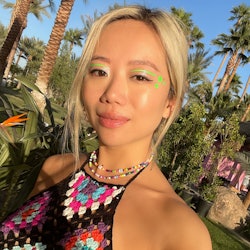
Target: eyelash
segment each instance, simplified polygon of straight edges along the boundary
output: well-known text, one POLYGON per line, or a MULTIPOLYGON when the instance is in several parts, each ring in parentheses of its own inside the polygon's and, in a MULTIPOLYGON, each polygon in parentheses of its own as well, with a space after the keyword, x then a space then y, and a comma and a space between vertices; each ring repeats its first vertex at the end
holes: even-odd
POLYGON ((107 74, 104 70, 98 69, 92 69, 91 68, 90 73, 92 76, 103 77, 107 76, 107 74))
POLYGON ((132 78, 136 78, 137 81, 149 81, 147 82, 153 81, 143 75, 135 75, 133 76, 132 77, 132 78))
MULTIPOLYGON (((104 70, 100 69, 92 69, 91 68, 90 73, 92 76, 101 77, 106 77, 107 75, 107 74, 104 70)), ((143 75, 135 75, 130 78, 134 79, 133 78, 137 81, 142 82, 146 81, 144 82, 151 82, 152 80, 147 77, 143 75)))

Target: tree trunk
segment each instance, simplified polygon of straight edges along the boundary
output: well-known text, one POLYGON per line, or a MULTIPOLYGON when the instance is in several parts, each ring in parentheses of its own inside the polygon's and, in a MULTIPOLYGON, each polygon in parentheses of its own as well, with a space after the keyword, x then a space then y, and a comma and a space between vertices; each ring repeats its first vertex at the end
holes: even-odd
POLYGON ((222 79, 216 94, 218 94, 222 92, 224 88, 230 74, 235 64, 237 58, 238 52, 238 50, 236 50, 233 54, 229 60, 227 65, 222 79))
POLYGON ((228 57, 229 52, 227 52, 224 56, 222 61, 221 62, 219 67, 213 79, 211 84, 213 89, 214 85, 214 84, 216 80, 217 79, 220 72, 225 62, 227 57, 228 57))
POLYGON ((245 208, 248 209, 248 208, 250 204, 250 192, 249 190, 245 198, 243 203, 245 208))
POLYGON ((228 80, 227 81, 226 85, 223 91, 226 92, 229 88, 235 74, 236 74, 238 66, 239 66, 241 62, 241 58, 238 56, 237 60, 234 66, 230 76, 228 80))
POLYGON ((15 64, 16 64, 17 67, 19 64, 19 62, 23 54, 23 50, 22 52, 21 50, 17 56, 17 59, 15 64))
POLYGON ((243 100, 247 92, 248 87, 250 83, 250 74, 248 78, 248 79, 243 92, 239 101, 238 107, 240 104, 243 100))
MULTIPOLYGON (((10 53, 8 57, 8 62, 4 72, 4 77, 7 78, 9 74, 12 63, 14 59, 14 55, 15 56, 18 45, 23 31, 25 29, 26 25, 23 25, 23 26, 20 31, 17 37, 15 42, 14 43, 10 53)), ((27 21, 23 22, 27 24, 27 21)))
POLYGON ((250 104, 249 104, 245 111, 245 112, 242 118, 241 117, 241 122, 247 121, 246 120, 247 116, 250 110, 250 104))
POLYGON ((49 79, 53 69, 58 53, 59 47, 64 35, 65 30, 74 2, 74 0, 62 0, 58 11, 57 14, 53 29, 51 33, 49 41, 46 47, 41 65, 39 69, 38 76, 36 82, 36 84, 42 92, 46 95, 47 95, 48 91, 48 87, 49 79))
POLYGON ((21 1, 17 1, 17 2, 14 15, 14 19, 10 29, 2 47, 0 51, 0 83, 1 83, 6 65, 7 63, 7 59, 10 53, 14 43, 19 35, 20 32, 22 28, 24 21, 26 20, 30 5, 30 4, 32 0, 23 0, 21 1))

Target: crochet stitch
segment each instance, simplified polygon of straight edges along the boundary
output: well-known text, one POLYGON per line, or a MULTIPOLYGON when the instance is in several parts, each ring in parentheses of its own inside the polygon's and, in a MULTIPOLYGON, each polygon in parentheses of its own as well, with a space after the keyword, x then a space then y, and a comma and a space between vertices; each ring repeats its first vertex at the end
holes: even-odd
POLYGON ((41 250, 54 249, 69 249, 74 250, 78 249, 87 250, 112 250, 112 235, 113 221, 116 208, 127 186, 137 175, 134 175, 126 185, 114 185, 98 181, 86 173, 83 167, 78 171, 54 186, 33 197, 15 212, 7 217, 0 226, 0 249, 7 250, 33 250, 37 249, 41 250))

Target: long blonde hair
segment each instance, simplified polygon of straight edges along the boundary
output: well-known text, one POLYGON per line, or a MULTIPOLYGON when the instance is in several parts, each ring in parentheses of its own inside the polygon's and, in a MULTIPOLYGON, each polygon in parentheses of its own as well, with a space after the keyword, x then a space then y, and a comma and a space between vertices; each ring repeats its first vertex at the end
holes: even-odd
POLYGON ((143 22, 153 28, 160 38, 166 53, 166 62, 170 77, 171 84, 170 89, 170 98, 174 98, 175 102, 175 105, 170 116, 167 120, 163 119, 155 133, 154 138, 154 144, 155 148, 159 145, 164 135, 173 121, 177 116, 181 108, 186 88, 187 62, 188 54, 188 46, 183 24, 173 16, 173 15, 162 10, 153 10, 140 6, 128 6, 113 10, 100 17, 92 26, 84 47, 82 55, 79 63, 77 72, 70 92, 68 104, 68 114, 65 125, 64 142, 64 146, 70 144, 73 151, 76 155, 76 158, 79 159, 79 140, 84 122, 85 114, 81 99, 81 92, 83 80, 86 73, 98 40, 104 28, 111 23, 118 20, 131 19, 143 22))

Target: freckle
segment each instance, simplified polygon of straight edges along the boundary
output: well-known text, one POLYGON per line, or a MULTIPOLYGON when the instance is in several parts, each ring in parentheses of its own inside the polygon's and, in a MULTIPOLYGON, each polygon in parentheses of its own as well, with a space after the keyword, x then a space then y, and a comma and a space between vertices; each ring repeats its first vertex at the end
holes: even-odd
POLYGON ((154 85, 156 89, 159 88, 159 84, 158 83, 154 83, 156 84, 154 85))
POLYGON ((161 84, 165 85, 167 83, 165 81, 161 84))
POLYGON ((158 76, 158 82, 162 82, 163 81, 163 77, 162 76, 158 76))

